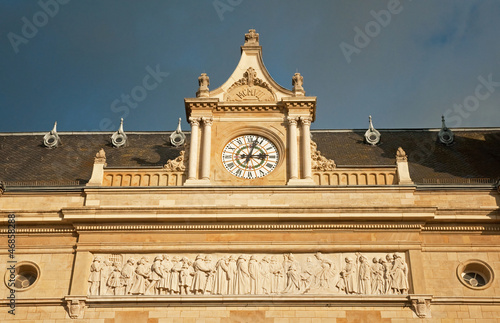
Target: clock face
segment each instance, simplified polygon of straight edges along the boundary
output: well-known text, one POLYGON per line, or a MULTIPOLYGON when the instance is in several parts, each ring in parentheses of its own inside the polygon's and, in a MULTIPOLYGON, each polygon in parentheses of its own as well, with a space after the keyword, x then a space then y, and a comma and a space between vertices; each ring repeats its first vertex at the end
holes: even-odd
POLYGON ((278 150, 274 144, 266 138, 256 135, 245 135, 232 139, 224 148, 222 154, 222 162, 224 166, 231 174, 240 178, 249 179, 253 179, 266 176, 274 170, 279 160, 279 155, 278 150))

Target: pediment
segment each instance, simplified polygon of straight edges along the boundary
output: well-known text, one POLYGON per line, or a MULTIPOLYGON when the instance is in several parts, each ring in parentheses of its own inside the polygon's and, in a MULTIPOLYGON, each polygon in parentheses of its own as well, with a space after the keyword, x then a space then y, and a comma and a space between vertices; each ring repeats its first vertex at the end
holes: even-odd
POLYGON ((262 49, 258 42, 258 34, 251 30, 246 36, 245 43, 241 48, 241 57, 239 62, 232 74, 220 87, 214 90, 210 91, 207 97, 214 98, 218 98, 220 102, 276 102, 285 97, 293 97, 293 92, 281 86, 273 79, 263 63, 262 54, 262 49))

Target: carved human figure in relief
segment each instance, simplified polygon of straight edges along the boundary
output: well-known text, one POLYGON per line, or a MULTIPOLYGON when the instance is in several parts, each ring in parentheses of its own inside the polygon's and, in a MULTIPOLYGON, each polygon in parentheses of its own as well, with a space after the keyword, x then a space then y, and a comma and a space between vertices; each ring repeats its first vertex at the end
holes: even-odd
POLYGON ((191 290, 195 295, 204 293, 207 281, 207 276, 210 269, 206 266, 204 257, 202 255, 198 255, 195 260, 193 264, 194 272, 193 282, 192 283, 191 290))
POLYGON ((272 274, 271 287, 271 293, 273 294, 277 294, 281 292, 284 288, 283 283, 284 279, 284 270, 283 265, 279 263, 276 256, 272 256, 270 266, 270 270, 272 274))
POLYGON ((159 284, 164 275, 162 264, 163 256, 159 255, 155 257, 153 264, 151 267, 151 271, 150 282, 145 293, 147 295, 153 294, 155 295, 159 295, 160 293, 160 289, 159 284))
POLYGON ((357 277, 356 266, 352 258, 346 256, 345 260, 345 264, 344 268, 341 272, 341 277, 342 279, 338 281, 337 287, 341 290, 345 291, 346 294, 356 294, 358 289, 357 286, 357 277))
POLYGON ((287 279, 287 284, 283 292, 286 293, 295 293, 300 292, 301 288, 300 265, 295 259, 292 253, 285 255, 286 259, 284 262, 284 267, 286 271, 287 279))
POLYGON ((148 279, 151 273, 151 269, 147 259, 144 257, 142 257, 135 271, 136 274, 133 283, 130 293, 136 295, 145 295, 146 289, 148 283, 148 279))
POLYGON ((124 280, 125 291, 125 295, 129 295, 132 287, 135 276, 135 261, 133 258, 129 258, 126 263, 122 269, 122 276, 124 280))
POLYGON ((358 288, 359 288, 358 292, 361 294, 371 294, 371 267, 366 256, 357 253, 357 259, 359 263, 358 270, 358 278, 359 276, 358 284, 358 288))
POLYGON ((250 290, 250 276, 248 270, 248 260, 246 256, 240 255, 236 263, 237 267, 236 276, 236 285, 235 294, 240 295, 244 295, 249 294, 250 290))
POLYGON ((393 257, 391 254, 387 254, 386 257, 384 264, 383 262, 384 267, 384 271, 385 289, 385 294, 392 294, 392 290, 393 272, 392 270, 393 266, 393 257))
POLYGON ((259 263, 257 259, 254 255, 252 255, 249 260, 248 269, 250 281, 250 294, 260 294, 260 272, 259 263))
POLYGON ((109 295, 108 287, 107 282, 109 277, 113 270, 112 263, 108 260, 104 260, 102 264, 101 274, 101 278, 99 291, 99 295, 103 296, 104 295, 109 295))
POLYGON ((372 294, 378 295, 383 294, 385 293, 384 284, 384 268, 382 264, 382 259, 378 260, 375 256, 373 259, 373 263, 371 267, 371 290, 372 294))
POLYGON ((115 262, 112 268, 113 270, 108 279, 107 284, 109 286, 110 294, 113 295, 124 295, 125 289, 124 291, 123 285, 124 287, 124 280, 121 273, 121 264, 117 262, 115 262))
POLYGON ((170 291, 172 295, 178 295, 180 292, 180 286, 179 288, 180 280, 180 273, 182 269, 183 264, 184 263, 178 260, 180 259, 176 256, 175 255, 172 259, 172 264, 170 280, 170 291))
POLYGON ((335 267, 332 261, 328 259, 322 254, 318 251, 315 255, 316 259, 320 262, 321 269, 316 276, 316 286, 313 287, 317 288, 331 290, 334 288, 335 284, 334 280, 336 275, 335 271, 335 267))
POLYGON ((225 295, 229 293, 229 285, 231 281, 231 278, 229 274, 229 257, 221 257, 217 262, 215 266, 215 272, 214 288, 213 293, 217 295, 225 295))
POLYGON ((228 261, 228 270, 227 274, 228 278, 228 295, 232 295, 236 294, 236 283, 237 269, 236 256, 232 255, 230 255, 228 261))
POLYGON ((190 286, 192 286, 195 273, 193 266, 193 264, 187 257, 183 257, 181 260, 182 266, 181 265, 181 270, 179 276, 179 282, 180 294, 183 295, 188 295, 190 292, 190 286))
POLYGON ((270 259, 268 256, 264 256, 261 261, 259 265, 260 272, 261 286, 261 293, 267 295, 271 293, 271 285, 272 275, 270 267, 270 259))
POLYGON ((96 256, 94 259, 92 264, 90 268, 90 274, 88 279, 89 285, 89 295, 90 295, 94 296, 99 295, 100 290, 101 278, 101 273, 103 266, 102 259, 100 256, 96 256))
POLYGON ((311 257, 307 257, 306 263, 300 275, 301 279, 301 289, 303 293, 306 293, 316 286, 316 277, 317 275, 315 265, 313 262, 311 257))
POLYGON ((408 290, 408 279, 407 277, 408 273, 408 269, 407 265, 403 260, 401 256, 397 254, 394 254, 394 261, 392 269, 392 276, 393 278, 391 287, 394 294, 406 294, 408 290))
POLYGON ((170 292, 170 284, 171 270, 173 265, 168 255, 163 255, 163 259, 161 262, 161 269, 163 273, 163 275, 159 281, 157 286, 160 294, 161 295, 169 294, 170 292))
POLYGON ((205 260, 205 264, 208 270, 207 275, 207 281, 205 287, 205 294, 212 294, 214 289, 215 279, 215 275, 216 271, 215 269, 215 265, 212 261, 212 256, 210 255, 206 255, 205 260))

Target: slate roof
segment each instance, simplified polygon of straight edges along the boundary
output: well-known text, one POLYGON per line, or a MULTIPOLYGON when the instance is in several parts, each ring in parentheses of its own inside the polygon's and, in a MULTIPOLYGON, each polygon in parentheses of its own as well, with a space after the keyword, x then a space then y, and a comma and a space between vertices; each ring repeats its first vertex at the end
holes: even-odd
MULTIPOLYGON (((323 156, 334 160, 338 167, 349 166, 377 166, 394 165, 397 148, 401 146, 408 153, 411 178, 417 183, 492 183, 500 178, 500 128, 490 129, 472 129, 454 130, 455 140, 451 146, 445 146, 437 141, 438 130, 379 130, 382 136, 380 145, 372 146, 364 143, 364 130, 312 130, 312 136, 323 156)), ((67 183, 84 185, 90 178, 95 154, 101 148, 105 148, 108 167, 161 167, 170 159, 175 159, 183 148, 171 146, 169 139, 171 132, 145 132, 127 133, 129 143, 127 147, 113 148, 110 142, 111 133, 59 133, 63 145, 51 150, 42 145, 44 133, 22 134, 9 133, 0 135, 0 180, 12 184, 19 182, 31 183, 37 181, 39 185, 60 185, 67 183)))

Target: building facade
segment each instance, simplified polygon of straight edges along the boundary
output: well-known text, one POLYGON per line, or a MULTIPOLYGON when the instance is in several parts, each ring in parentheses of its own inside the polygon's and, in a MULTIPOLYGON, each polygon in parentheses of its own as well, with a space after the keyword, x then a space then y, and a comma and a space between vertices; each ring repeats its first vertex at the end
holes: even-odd
POLYGON ((2 308, 0 321, 47 322, 72 321, 109 323, 116 322, 265 322, 274 323, 297 322, 496 322, 500 316, 500 285, 496 276, 500 270, 500 196, 497 183, 500 177, 500 129, 448 129, 443 121, 442 129, 375 130, 370 117, 369 130, 310 130, 316 116, 316 97, 306 95, 301 74, 293 74, 291 91, 275 83, 263 64, 259 35, 252 29, 246 35, 239 63, 226 83, 211 91, 208 74, 201 74, 196 98, 185 98, 185 111, 192 130, 185 134, 179 127, 173 132, 124 132, 123 123, 117 133, 58 133, 56 127, 49 133, 0 133, 0 215, 5 225, 0 232, 0 258, 5 265, 4 283, 0 291, 2 308))

